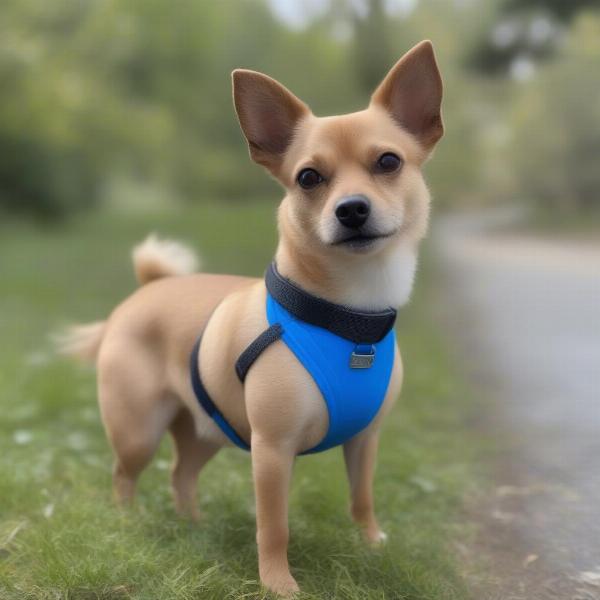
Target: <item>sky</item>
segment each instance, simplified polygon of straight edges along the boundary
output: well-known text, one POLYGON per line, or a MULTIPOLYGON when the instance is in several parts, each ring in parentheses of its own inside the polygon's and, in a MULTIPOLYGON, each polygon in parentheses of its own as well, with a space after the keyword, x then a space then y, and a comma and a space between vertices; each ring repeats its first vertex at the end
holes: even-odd
MULTIPOLYGON (((324 13, 327 9, 329 3, 323 0, 269 0, 269 3, 277 17, 289 25, 293 27, 301 28, 314 17, 324 13)), ((387 11, 393 14, 407 14, 414 8, 418 0, 384 0, 384 4, 387 11)), ((360 12, 364 12, 365 8, 365 0, 349 0, 356 8, 360 12)))

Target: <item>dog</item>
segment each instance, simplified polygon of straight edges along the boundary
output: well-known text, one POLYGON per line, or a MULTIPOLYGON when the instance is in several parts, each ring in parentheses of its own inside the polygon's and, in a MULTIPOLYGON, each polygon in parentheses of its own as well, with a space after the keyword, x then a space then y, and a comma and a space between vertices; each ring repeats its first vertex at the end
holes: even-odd
MULTIPOLYGON (((421 170, 444 131, 441 116, 442 82, 431 42, 423 41, 410 50, 393 67, 373 93, 367 110, 323 118, 314 116, 307 105, 274 79, 251 70, 236 70, 232 73, 234 105, 253 160, 264 167, 286 190, 278 211, 279 243, 266 280, 195 272, 193 253, 176 243, 150 238, 133 250, 134 269, 141 287, 117 307, 106 320, 74 328, 64 341, 64 351, 96 363, 101 417, 115 456, 113 491, 120 504, 132 501, 138 476, 148 464, 167 429, 173 437, 176 457, 171 475, 177 512, 199 518, 195 497, 197 474, 219 449, 233 441, 250 449, 255 489, 259 575, 265 588, 286 597, 299 590, 288 566, 288 493, 295 456, 319 447, 350 410, 360 411, 360 419, 327 445, 343 444, 351 497, 351 513, 368 543, 376 544, 385 539, 374 514, 373 481, 380 425, 400 392, 402 377, 401 357, 391 329, 396 309, 408 301, 416 268, 419 243, 427 232, 430 198, 421 170), (353 393, 346 382, 368 382, 362 389, 369 401, 338 399, 335 416, 322 381, 299 358, 301 351, 285 338, 297 324, 301 334, 330 336, 305 353, 314 363, 319 344, 337 344, 341 353, 340 371, 329 374, 331 386, 353 393), (356 345, 352 332, 357 320, 367 328, 367 345, 356 345), (310 323, 306 326, 294 311, 297 300, 310 323), (270 309, 284 316, 284 324, 271 322, 270 309), (367 375, 372 364, 381 366, 378 376, 367 375)), ((321 351, 320 362, 330 362, 328 354, 321 351)))

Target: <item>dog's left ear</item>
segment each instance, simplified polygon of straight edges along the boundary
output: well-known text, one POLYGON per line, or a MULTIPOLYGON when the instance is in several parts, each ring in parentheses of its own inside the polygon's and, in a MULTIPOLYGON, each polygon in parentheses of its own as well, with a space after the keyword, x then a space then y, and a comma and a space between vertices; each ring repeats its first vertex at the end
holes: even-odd
POLYGON ((311 114, 309 108, 286 88, 275 80, 261 73, 243 69, 237 69, 232 73, 234 102, 240 125, 248 143, 251 156, 254 161, 264 166, 276 176, 286 150, 291 142, 296 128, 301 119, 311 114))
POLYGON ((441 116, 442 80, 435 58, 433 47, 430 41, 423 41, 412 48, 396 63, 372 95, 371 104, 383 106, 402 127, 415 136, 427 151, 431 150, 443 134, 443 125, 441 116))

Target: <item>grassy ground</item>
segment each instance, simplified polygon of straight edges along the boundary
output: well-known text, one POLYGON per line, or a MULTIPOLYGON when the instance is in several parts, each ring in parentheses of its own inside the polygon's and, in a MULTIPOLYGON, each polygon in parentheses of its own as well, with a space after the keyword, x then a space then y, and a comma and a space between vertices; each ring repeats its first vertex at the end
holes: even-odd
MULTIPOLYGON (((266 204, 210 206, 150 215, 93 215, 48 231, 8 222, 0 226, 0 489, 0 599, 214 599, 263 597, 257 579, 252 490, 249 457, 238 449, 225 450, 202 472, 198 491, 206 519, 197 526, 175 517, 168 488, 169 444, 166 439, 156 459, 142 477, 137 507, 122 513, 112 506, 110 496, 111 457, 97 413, 94 372, 51 356, 47 334, 68 321, 101 318, 135 286, 128 257, 131 244, 153 230, 199 243, 207 269, 259 274, 271 256, 275 241, 273 206, 266 204)), ((399 318, 399 332, 407 373, 402 398, 385 426, 376 483, 377 512, 390 540, 384 549, 373 551, 363 547, 348 517, 346 484, 340 450, 298 459, 291 498, 291 566, 303 590, 302 598, 447 600, 468 598, 452 540, 466 534, 458 516, 461 500, 472 485, 473 444, 465 437, 462 424, 469 405, 431 319, 431 293, 422 276, 414 302, 399 318)))

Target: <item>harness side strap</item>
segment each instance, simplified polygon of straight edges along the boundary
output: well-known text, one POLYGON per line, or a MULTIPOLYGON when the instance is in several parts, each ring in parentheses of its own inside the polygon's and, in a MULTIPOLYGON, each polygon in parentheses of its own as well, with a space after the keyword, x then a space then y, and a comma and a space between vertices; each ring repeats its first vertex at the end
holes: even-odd
POLYGON ((235 369, 239 379, 243 383, 250 368, 263 351, 276 341, 279 340, 283 333, 283 328, 279 323, 275 323, 259 335, 242 353, 236 362, 235 369))
POLYGON ((198 360, 201 341, 201 335, 196 342, 190 355, 190 367, 191 381, 194 392, 199 402, 208 415, 216 422, 219 427, 234 444, 243 449, 249 450, 249 446, 237 433, 229 424, 210 397, 201 379, 199 372, 198 360))

